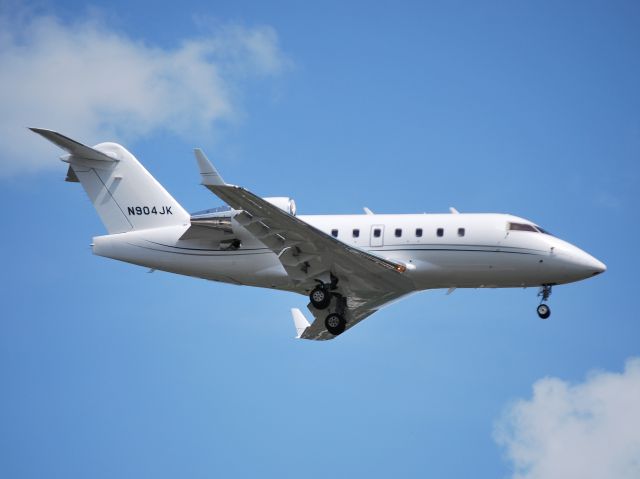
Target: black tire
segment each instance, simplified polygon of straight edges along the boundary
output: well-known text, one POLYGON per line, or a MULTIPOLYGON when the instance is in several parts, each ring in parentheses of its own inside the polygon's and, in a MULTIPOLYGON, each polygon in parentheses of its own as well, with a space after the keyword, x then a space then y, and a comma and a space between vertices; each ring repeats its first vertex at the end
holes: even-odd
POLYGON ((549 307, 545 304, 540 304, 537 308, 537 312, 538 316, 542 319, 547 319, 551 316, 551 311, 549 307))
POLYGON ((325 326, 330 333, 336 336, 344 332, 346 326, 346 322, 344 318, 340 315, 336 313, 332 313, 327 316, 325 320, 325 326))
POLYGON ((312 290, 309 296, 311 304, 317 309, 322 310, 326 309, 330 305, 331 301, 331 294, 328 289, 322 286, 318 286, 312 290))

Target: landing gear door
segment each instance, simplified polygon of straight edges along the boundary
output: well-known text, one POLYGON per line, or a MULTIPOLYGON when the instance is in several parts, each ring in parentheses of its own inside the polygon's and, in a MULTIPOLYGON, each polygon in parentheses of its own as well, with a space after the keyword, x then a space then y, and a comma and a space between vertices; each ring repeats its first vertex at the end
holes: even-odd
POLYGON ((384 225, 372 225, 370 235, 370 247, 378 247, 383 246, 384 240, 384 225))

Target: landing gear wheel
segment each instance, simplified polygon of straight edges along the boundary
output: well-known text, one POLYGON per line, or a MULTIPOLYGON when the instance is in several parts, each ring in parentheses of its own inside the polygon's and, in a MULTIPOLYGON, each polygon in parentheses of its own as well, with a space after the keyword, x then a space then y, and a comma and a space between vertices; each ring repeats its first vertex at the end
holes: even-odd
POLYGON ((311 304, 317 309, 321 310, 326 309, 330 305, 331 301, 331 293, 324 286, 318 286, 313 289, 309 295, 311 304))
POLYGON ((537 313, 541 319, 546 319, 550 317, 551 311, 548 305, 544 304, 540 304, 537 308, 537 313))
POLYGON ((346 326, 346 322, 344 318, 340 315, 336 313, 332 313, 327 316, 325 320, 325 325, 328 331, 332 334, 336 336, 344 332, 346 326))

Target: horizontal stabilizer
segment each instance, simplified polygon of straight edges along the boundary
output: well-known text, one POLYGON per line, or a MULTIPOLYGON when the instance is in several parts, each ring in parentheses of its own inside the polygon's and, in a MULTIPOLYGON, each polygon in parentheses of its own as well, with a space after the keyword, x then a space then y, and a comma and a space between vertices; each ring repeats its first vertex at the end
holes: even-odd
POLYGON ((201 149, 195 148, 194 152, 199 168, 202 180, 202 184, 206 186, 210 185, 213 186, 224 186, 226 183, 218 172, 208 159, 201 149))
POLYGON ((291 310, 295 327, 297 333, 296 338, 299 339, 307 328, 311 325, 306 318, 300 310, 296 308, 292 308, 291 310))
POLYGON ((52 130, 36 128, 30 128, 30 130, 40 135, 69 153, 74 156, 80 158, 97 161, 109 162, 111 163, 120 161, 99 151, 80 143, 52 130))

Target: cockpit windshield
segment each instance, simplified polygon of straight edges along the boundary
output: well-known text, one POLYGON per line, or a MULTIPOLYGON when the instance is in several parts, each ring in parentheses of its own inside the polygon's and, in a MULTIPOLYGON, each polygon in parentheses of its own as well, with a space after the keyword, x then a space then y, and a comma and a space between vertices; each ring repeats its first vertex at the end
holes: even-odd
POLYGON ((533 225, 524 223, 517 223, 511 222, 507 224, 510 231, 521 231, 538 232, 538 231, 533 225))
POLYGON ((553 234, 547 231, 541 227, 540 226, 536 226, 536 227, 541 233, 546 234, 552 236, 553 236, 553 234))
POLYGON ((535 225, 524 223, 520 223, 508 222, 508 231, 518 231, 537 232, 553 236, 552 234, 540 227, 535 225))

